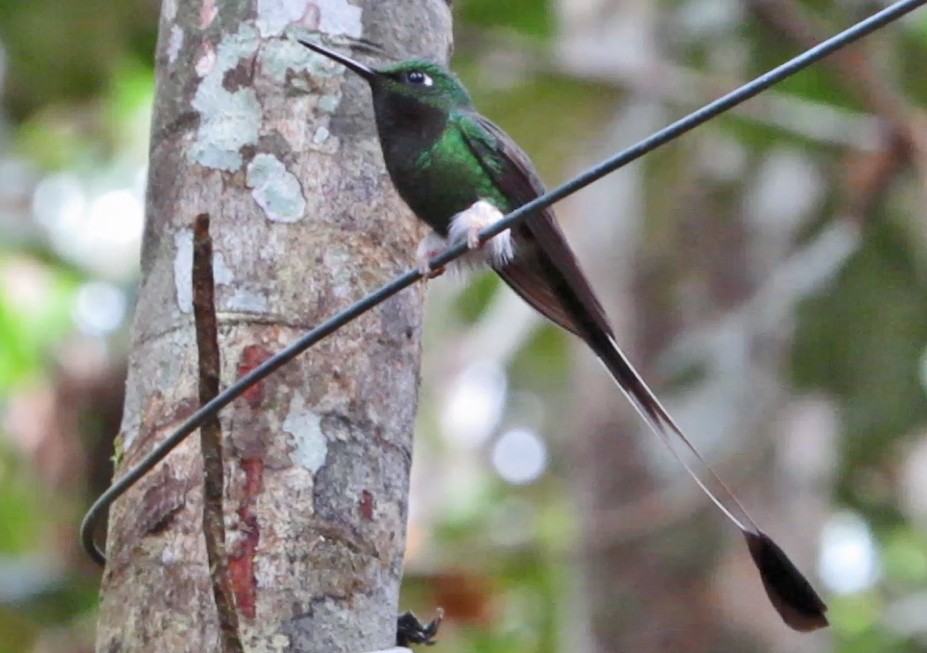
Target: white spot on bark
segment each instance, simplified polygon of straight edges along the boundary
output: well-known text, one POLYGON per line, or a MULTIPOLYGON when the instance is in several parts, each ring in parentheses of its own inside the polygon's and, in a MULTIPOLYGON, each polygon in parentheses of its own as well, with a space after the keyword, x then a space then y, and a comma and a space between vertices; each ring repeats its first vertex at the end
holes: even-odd
POLYGON ((162 14, 165 20, 170 22, 174 20, 176 16, 177 10, 177 0, 164 0, 162 7, 162 14))
POLYGON ((213 274, 215 284, 231 285, 234 280, 234 274, 230 268, 226 264, 223 254, 220 252, 215 252, 213 256, 213 274))
POLYGON ((126 387, 124 405, 123 417, 120 430, 123 436, 122 448, 123 452, 128 451, 131 447, 139 432, 141 427, 141 421, 142 401, 139 392, 139 383, 127 383, 126 387))
POLYGON ((290 454, 291 461, 315 473, 321 468, 327 455, 327 443, 324 435, 321 430, 321 418, 317 415, 306 409, 302 397, 294 396, 291 400, 287 415, 282 425, 283 430, 292 436, 293 449, 290 454))
POLYGON ((319 145, 323 143, 327 140, 330 135, 329 129, 322 124, 316 131, 313 137, 313 144, 319 145))
POLYGON ((257 24, 264 38, 281 35, 287 26, 295 23, 310 29, 333 34, 344 35, 357 38, 362 35, 361 8, 352 4, 347 0, 262 0, 257 1, 257 24), (316 15, 319 23, 315 24, 316 15))
POLYGON ((176 251, 174 262, 174 279, 177 302, 181 312, 188 314, 192 312, 192 272, 193 250, 193 232, 187 229, 176 233, 174 238, 176 251))
POLYGON ((184 34, 182 28, 175 24, 171 29, 169 39, 167 52, 169 63, 173 64, 174 63, 182 45, 184 34))
POLYGON ((271 154, 258 153, 247 167, 246 183, 252 190, 252 196, 270 220, 290 223, 301 219, 305 213, 306 203, 299 180, 289 172, 281 161, 271 154))
POLYGON ((203 166, 232 172, 238 170, 242 164, 240 149, 246 145, 255 145, 258 139, 261 114, 261 107, 254 90, 250 88, 240 88, 233 91, 227 90, 223 83, 225 74, 234 69, 243 61, 253 57, 257 49, 258 34, 250 25, 242 25, 235 34, 225 36, 219 44, 215 56, 215 65, 210 68, 197 88, 192 105, 200 114, 200 122, 195 139, 188 151, 188 159, 203 166))
POLYGON ((329 113, 333 113, 337 107, 342 96, 339 92, 338 94, 325 94, 318 98, 317 106, 320 110, 329 113))
POLYGON ((362 8, 351 4, 346 0, 319 0, 315 3, 319 6, 320 17, 319 28, 322 33, 345 35, 351 37, 358 38, 362 36, 363 27, 361 18, 362 8))
POLYGON ((179 548, 171 546, 171 542, 165 543, 165 545, 161 553, 161 564, 167 566, 183 561, 185 559, 183 550, 179 548))
POLYGON ((295 22, 301 22, 304 16, 309 12, 310 4, 309 0, 257 0, 257 25, 262 37, 266 38, 280 35, 289 24, 295 22))

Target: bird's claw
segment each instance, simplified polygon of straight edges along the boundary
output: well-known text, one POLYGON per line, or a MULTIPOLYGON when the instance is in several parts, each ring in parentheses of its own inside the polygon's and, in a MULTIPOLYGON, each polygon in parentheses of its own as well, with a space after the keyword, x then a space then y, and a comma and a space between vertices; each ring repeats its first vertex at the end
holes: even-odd
POLYGON ((446 241, 434 232, 430 232, 419 244, 416 253, 416 258, 417 268, 422 277, 428 280, 438 277, 444 274, 445 270, 444 266, 436 268, 432 268, 430 264, 430 260, 445 249, 446 245, 446 241))
POLYGON ((467 244, 469 249, 473 250, 481 248, 485 243, 480 239, 480 233, 484 226, 479 224, 473 224, 467 231, 467 244))
POLYGON ((422 624, 412 612, 406 612, 398 617, 397 624, 397 635, 396 642, 397 646, 408 647, 412 644, 431 646, 436 643, 435 637, 437 634, 444 617, 444 610, 438 607, 435 618, 427 624, 422 624))
POLYGON ((425 257, 417 262, 417 269, 424 279, 429 280, 442 276, 446 270, 443 266, 436 268, 432 268, 429 261, 431 257, 425 257))

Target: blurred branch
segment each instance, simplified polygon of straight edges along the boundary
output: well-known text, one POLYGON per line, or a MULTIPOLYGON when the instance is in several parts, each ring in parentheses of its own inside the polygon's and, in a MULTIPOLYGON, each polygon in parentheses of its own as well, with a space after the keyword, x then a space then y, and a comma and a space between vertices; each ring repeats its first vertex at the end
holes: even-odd
MULTIPOLYGON (((870 64, 871 58, 862 51, 863 45, 855 45, 835 54, 824 64, 835 70, 845 81, 845 86, 859 98, 870 110, 889 122, 893 130, 901 134, 913 149, 916 141, 914 128, 910 121, 911 112, 903 96, 889 83, 884 74, 877 73, 870 64)), ((762 22, 803 49, 812 47, 827 38, 828 30, 816 17, 806 12, 793 0, 742 0, 747 8, 762 22)))
MULTIPOLYGON (((514 40, 509 32, 464 29, 458 43, 475 51, 490 53, 492 73, 520 79, 527 75, 552 75, 596 83, 633 93, 642 98, 688 107, 697 105, 743 82, 724 76, 706 74, 695 69, 667 62, 650 64, 644 69, 601 57, 589 56, 581 44, 567 44, 560 47, 559 55, 552 55, 549 50, 528 39, 514 40)), ((838 144, 864 151, 879 149, 883 130, 875 116, 773 90, 768 90, 751 102, 737 107, 730 112, 739 118, 785 131, 801 137, 829 144, 838 144)))
MULTIPOLYGON (((825 62, 842 78, 845 87, 876 115, 888 124, 889 131, 881 139, 881 146, 871 159, 857 162, 851 171, 851 177, 848 183, 848 203, 855 214, 864 215, 870 211, 877 199, 899 171, 909 164, 917 168, 921 179, 927 179, 927 141, 925 115, 909 103, 902 93, 888 79, 885 74, 874 69, 871 63, 872 58, 862 49, 868 47, 859 43, 838 53, 825 62)), ((817 17, 806 11, 794 0, 743 0, 746 7, 763 23, 802 48, 811 47, 826 38, 828 30, 817 17)))
POLYGON ((850 219, 862 224, 867 216, 871 215, 886 191, 897 175, 905 169, 910 162, 921 170, 921 178, 926 179, 927 167, 918 164, 920 157, 913 157, 909 142, 898 132, 892 132, 885 137, 883 147, 877 151, 848 157, 847 163, 844 204, 843 212, 850 219))

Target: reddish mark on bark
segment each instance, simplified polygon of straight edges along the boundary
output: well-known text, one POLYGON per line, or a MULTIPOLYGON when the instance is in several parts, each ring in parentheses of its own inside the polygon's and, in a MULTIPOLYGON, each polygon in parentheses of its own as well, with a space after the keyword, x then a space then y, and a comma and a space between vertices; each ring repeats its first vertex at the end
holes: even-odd
MULTIPOLYGON (((242 351, 237 368, 238 379, 240 378, 270 358, 273 354, 265 348, 259 345, 249 345, 242 351)), ((264 382, 258 382, 243 393, 242 396, 252 409, 257 409, 263 401, 264 397, 264 382)))
POLYGON ((367 490, 363 490, 358 504, 361 515, 368 521, 372 520, 375 507, 375 500, 373 494, 367 490))
POLYGON ((255 618, 256 584, 254 573, 254 557, 260 538, 260 532, 257 517, 253 510, 255 501, 262 488, 263 460, 259 458, 246 458, 241 460, 240 466, 245 476, 243 491, 244 496, 237 512, 240 519, 243 536, 238 545, 237 550, 229 559, 229 569, 232 587, 236 597, 236 604, 241 614, 251 619, 255 618))

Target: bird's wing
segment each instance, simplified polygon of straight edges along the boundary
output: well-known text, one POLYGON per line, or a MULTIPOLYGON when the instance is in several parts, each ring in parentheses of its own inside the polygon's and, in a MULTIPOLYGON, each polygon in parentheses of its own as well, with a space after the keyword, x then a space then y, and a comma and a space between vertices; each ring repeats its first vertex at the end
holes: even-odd
MULTIPOLYGON (((530 305, 556 324, 587 341, 595 333, 613 334, 604 309, 598 301, 555 219, 553 210, 548 208, 527 218, 515 231, 516 251, 514 261, 495 269, 502 279, 530 305)), ((528 157, 497 125, 475 112, 467 112, 456 116, 468 147, 502 194, 511 200, 512 208, 520 206, 543 194, 545 190, 528 157)))

